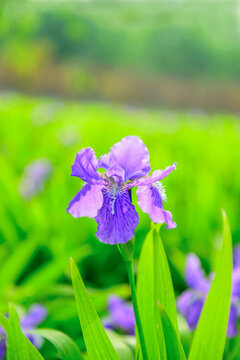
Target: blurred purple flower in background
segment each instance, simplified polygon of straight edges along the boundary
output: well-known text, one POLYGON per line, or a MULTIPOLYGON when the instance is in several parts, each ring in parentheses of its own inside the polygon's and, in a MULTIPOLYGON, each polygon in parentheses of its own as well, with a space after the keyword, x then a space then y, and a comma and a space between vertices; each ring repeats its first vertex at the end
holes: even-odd
POLYGON ((49 177, 52 170, 52 167, 50 163, 47 159, 38 159, 29 165, 25 167, 24 171, 24 175, 21 180, 20 182, 19 191, 22 197, 26 199, 33 197, 36 194, 43 190, 44 184, 45 182, 49 177))
MULTIPOLYGON (((204 274, 199 258, 194 254, 189 254, 186 259, 185 280, 189 288, 180 295, 178 299, 178 308, 180 312, 185 318, 191 330, 195 330, 205 301, 213 279, 214 275, 212 272, 208 279, 204 274)), ((239 260, 234 262, 232 289, 232 299, 227 333, 228 337, 235 337, 238 333, 237 324, 239 315, 240 305, 240 262, 239 253, 240 247, 236 246, 234 253, 234 258, 239 260)))
POLYGON ((133 307, 131 303, 125 301, 121 298, 117 296, 110 296, 108 299, 108 308, 109 316, 106 318, 102 320, 103 324, 105 328, 121 330, 120 331, 126 334, 133 335, 135 334, 135 317, 133 307))
POLYGON ((67 211, 72 214, 75 218, 86 216, 92 218, 98 223, 98 227, 96 235, 101 242, 110 244, 125 243, 131 239, 134 235, 135 229, 138 224, 139 219, 131 198, 131 189, 137 186, 138 203, 143 212, 148 213, 153 221, 157 223, 166 223, 168 229, 176 227, 176 225, 172 220, 172 216, 170 212, 163 209, 163 202, 166 198, 165 191, 160 181, 176 169, 176 163, 162 170, 154 171, 151 176, 146 176, 150 173, 149 154, 148 150, 140 138, 133 136, 129 136, 124 138, 113 146, 108 154, 102 155, 98 161, 92 148, 83 148, 77 155, 74 163, 72 167, 72 175, 80 178, 86 183, 69 204, 67 211), (106 171, 101 174, 97 172, 97 168, 102 168, 106 171))
MULTIPOLYGON (((44 321, 47 315, 47 311, 45 307, 39 304, 35 304, 30 307, 30 308, 28 312, 22 317, 20 317, 20 323, 22 331, 35 347, 39 349, 42 345, 43 343, 43 338, 38 335, 28 333, 35 329, 38 325, 44 321)), ((6 334, 3 328, 1 326, 0 328, 0 360, 1 360, 5 359, 6 353, 6 334)))

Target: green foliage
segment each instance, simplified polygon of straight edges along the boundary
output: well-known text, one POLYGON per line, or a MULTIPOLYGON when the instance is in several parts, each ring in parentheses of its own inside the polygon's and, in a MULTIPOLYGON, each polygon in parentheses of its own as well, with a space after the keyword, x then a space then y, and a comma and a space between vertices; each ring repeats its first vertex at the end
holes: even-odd
POLYGON ((71 269, 72 279, 78 314, 84 339, 86 346, 89 358, 93 360, 109 359, 115 360, 119 359, 119 358, 108 337, 101 322, 93 305, 88 295, 76 265, 72 259, 71 261, 71 269))
POLYGON ((160 313, 165 341, 167 355, 167 359, 170 360, 186 360, 186 359, 182 345, 180 339, 179 341, 179 336, 174 327, 168 315, 161 304, 158 301, 158 305, 160 313))
POLYGON ((2 316, 0 319, 0 324, 4 327, 7 334, 7 360, 20 360, 24 359, 29 360, 43 360, 43 357, 41 355, 28 339, 25 336, 22 332, 21 329, 18 316, 16 311, 13 305, 10 305, 9 312, 9 319, 6 323, 2 316))
POLYGON ((218 265, 210 290, 203 308, 193 340, 189 356, 189 360, 199 360, 212 359, 221 360, 223 355, 230 308, 231 300, 232 278, 232 243, 230 227, 226 214, 223 212, 224 229, 223 244, 218 265))
POLYGON ((79 348, 77 346, 72 340, 72 339, 65 334, 59 331, 50 329, 37 329, 33 331, 31 331, 31 334, 35 334, 40 336, 44 338, 50 342, 55 346, 58 351, 61 360, 82 360, 84 359, 80 352, 79 348))

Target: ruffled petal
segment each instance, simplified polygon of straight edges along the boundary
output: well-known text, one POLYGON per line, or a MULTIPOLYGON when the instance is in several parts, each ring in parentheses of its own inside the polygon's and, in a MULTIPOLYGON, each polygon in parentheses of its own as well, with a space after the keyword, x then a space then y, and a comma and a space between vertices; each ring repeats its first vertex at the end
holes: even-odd
POLYGON ((156 223, 163 223, 165 222, 167 226, 167 229, 175 228, 176 227, 176 223, 172 220, 172 216, 170 212, 168 211, 163 210, 163 205, 162 201, 163 199, 163 195, 155 186, 151 185, 149 186, 142 186, 138 188, 137 192, 138 200, 138 204, 144 213, 148 213, 152 221, 156 223))
POLYGON ((238 335, 238 312, 237 307, 233 304, 232 303, 230 310, 229 320, 228 325, 227 333, 228 337, 232 338, 238 335))
POLYGON ((124 138, 119 142, 114 145, 111 149, 109 155, 105 155, 104 157, 101 157, 102 163, 103 165, 108 166, 115 163, 119 165, 125 172, 124 181, 132 180, 138 177, 146 176, 150 170, 149 157, 149 153, 147 148, 141 139, 136 136, 129 136, 124 138))
POLYGON ((128 191, 120 190, 113 193, 105 189, 103 190, 104 198, 103 204, 96 217, 95 216, 95 220, 98 224, 98 227, 96 235, 101 242, 113 245, 119 243, 125 243, 134 237, 135 229, 138 224, 139 220, 138 215, 133 204, 131 202, 130 196, 128 191))
POLYGON ((186 260, 185 275, 185 279, 188 286, 205 294, 207 294, 210 286, 210 284, 205 277, 199 258, 195 255, 195 254, 191 253, 187 256, 186 260))
POLYGON ((97 214, 103 203, 103 195, 102 191, 103 187, 102 185, 95 185, 87 184, 82 187, 82 188, 76 195, 69 204, 68 209, 67 207, 67 212, 72 214, 72 216, 76 218, 85 216, 90 218, 94 218, 97 214))
POLYGON ((143 186, 150 185, 156 182, 161 180, 167 176, 174 170, 176 170, 176 163, 175 163, 172 165, 167 167, 163 170, 156 170, 151 174, 153 175, 143 178, 134 180, 130 186, 132 187, 139 186, 143 186))
POLYGON ((186 315, 188 311, 189 307, 194 299, 195 295, 194 294, 191 290, 186 290, 178 297, 177 302, 177 306, 180 312, 183 316, 187 316, 186 315))
POLYGON ((186 315, 186 319, 189 326, 192 330, 196 328, 204 303, 205 300, 202 298, 196 298, 191 304, 186 315))
POLYGON ((98 164, 98 162, 94 152, 94 150, 89 147, 83 149, 79 152, 78 152, 74 163, 72 166, 72 171, 71 176, 75 176, 80 178, 84 181, 91 184, 97 184, 104 183, 103 179, 100 176, 97 172, 98 164))

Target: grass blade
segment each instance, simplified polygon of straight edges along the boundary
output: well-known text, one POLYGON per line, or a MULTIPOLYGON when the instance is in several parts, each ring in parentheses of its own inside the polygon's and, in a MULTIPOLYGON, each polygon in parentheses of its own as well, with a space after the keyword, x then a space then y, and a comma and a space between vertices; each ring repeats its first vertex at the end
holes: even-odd
POLYGON ((22 332, 20 325, 19 319, 16 311, 12 304, 10 305, 9 312, 9 318, 8 322, 4 321, 3 325, 6 326, 7 324, 7 360, 43 360, 43 358, 36 348, 32 344, 25 336, 22 332))
POLYGON ((223 244, 219 260, 214 279, 201 314, 199 321, 193 340, 189 356, 189 360, 204 360, 208 359, 221 360, 223 355, 230 308, 232 283, 232 244, 230 226, 226 214, 223 212, 224 233, 223 240, 223 244))
POLYGON ((185 354, 180 340, 170 319, 163 307, 159 302, 158 305, 160 312, 163 329, 167 354, 167 359, 170 360, 186 360, 185 354))
POLYGON ((73 286, 79 318, 87 351, 88 353, 89 359, 96 360, 101 360, 105 359, 112 360, 119 360, 119 357, 110 341, 108 336, 101 322, 90 298, 87 292, 75 262, 71 258, 71 271, 73 286))
POLYGON ((59 331, 50 329, 46 329, 40 328, 42 329, 37 329, 31 332, 31 334, 36 334, 44 338, 53 344, 54 346, 58 351, 59 355, 62 360, 83 360, 83 357, 79 349, 75 343, 70 337, 63 333, 59 331))

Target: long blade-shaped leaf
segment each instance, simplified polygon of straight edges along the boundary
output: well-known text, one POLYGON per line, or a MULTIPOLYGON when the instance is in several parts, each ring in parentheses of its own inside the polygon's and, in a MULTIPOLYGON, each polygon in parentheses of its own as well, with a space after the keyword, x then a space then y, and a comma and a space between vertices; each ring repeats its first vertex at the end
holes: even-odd
POLYGON ((208 359, 221 360, 223 355, 226 333, 229 315, 231 299, 232 277, 232 244, 230 226, 225 212, 223 215, 224 229, 223 244, 218 265, 217 267, 215 276, 201 314, 197 328, 194 336, 189 356, 189 360, 204 360, 208 359))
MULTIPOLYGON (((147 351, 149 359, 158 359, 165 358, 160 356, 160 350, 158 342, 156 325, 155 318, 155 306, 154 283, 153 260, 153 242, 152 229, 148 234, 144 242, 141 253, 139 261, 138 269, 137 286, 137 293, 139 310, 143 328, 147 351)), ((162 341, 161 348, 164 349, 164 336, 162 336, 162 341)))
POLYGON ((177 314, 175 298, 172 280, 167 258, 163 244, 158 230, 158 226, 154 224, 153 229, 153 242, 154 262, 154 266, 155 288, 156 293, 155 295, 157 299, 162 305, 167 313, 175 329, 177 334, 178 334, 177 314))
POLYGON ((167 355, 167 359, 170 360, 186 360, 185 354, 180 340, 170 319, 163 307, 159 302, 158 305, 160 311, 163 329, 165 340, 167 355))
MULTIPOLYGON (((20 325, 19 319, 15 309, 12 304, 10 305, 9 314, 9 319, 7 323, 7 360, 43 360, 43 358, 36 348, 32 344, 25 336, 22 332, 20 325)), ((6 326, 6 321, 5 324, 6 326)))
POLYGON ((90 298, 87 292, 75 262, 71 259, 71 272, 74 291, 78 313, 79 318, 87 351, 88 353, 89 359, 96 360, 101 360, 105 359, 112 360, 120 360, 113 346, 110 341, 108 336, 101 322, 90 298))
POLYGON ((75 343, 70 337, 63 333, 59 331, 50 329, 46 329, 40 328, 42 329, 37 329, 31 332, 32 334, 36 334, 44 338, 53 344, 58 351, 59 355, 62 360, 83 360, 83 357, 79 349, 75 343))

